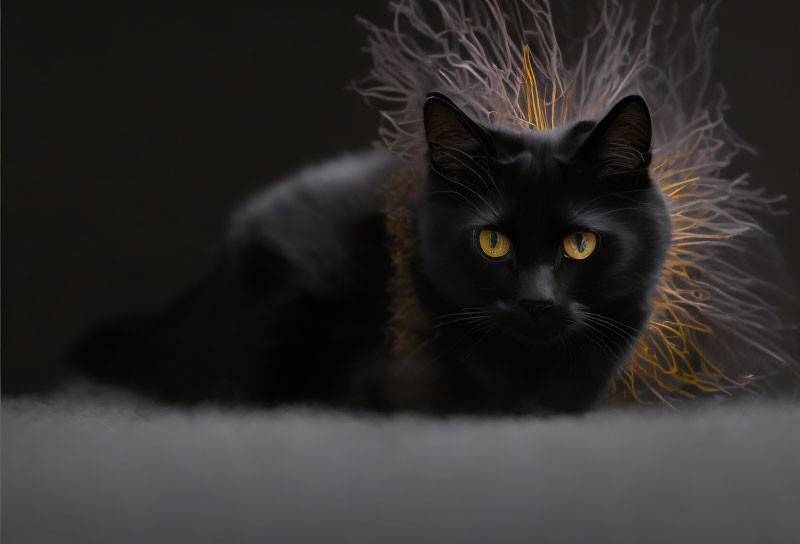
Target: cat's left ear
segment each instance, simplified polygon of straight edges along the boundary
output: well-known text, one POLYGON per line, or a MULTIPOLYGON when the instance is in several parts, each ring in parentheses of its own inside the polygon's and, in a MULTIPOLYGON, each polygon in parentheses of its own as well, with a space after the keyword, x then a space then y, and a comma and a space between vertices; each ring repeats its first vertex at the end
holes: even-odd
POLYGON ((447 97, 439 93, 430 93, 426 99, 423 109, 424 127, 432 165, 444 171, 450 171, 462 168, 472 160, 481 159, 488 157, 488 146, 491 139, 483 128, 472 120, 464 113, 447 97))
POLYGON ((643 98, 637 94, 621 99, 595 127, 580 148, 579 155, 582 160, 586 161, 599 177, 623 175, 634 175, 646 173, 651 161, 651 141, 652 129, 650 113, 643 98))

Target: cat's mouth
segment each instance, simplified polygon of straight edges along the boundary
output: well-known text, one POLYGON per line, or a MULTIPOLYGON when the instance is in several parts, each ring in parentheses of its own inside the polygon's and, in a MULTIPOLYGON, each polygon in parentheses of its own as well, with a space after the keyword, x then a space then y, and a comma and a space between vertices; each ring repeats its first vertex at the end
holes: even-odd
POLYGON ((562 342, 569 335, 570 327, 568 323, 554 323, 546 325, 537 325, 529 326, 524 337, 527 343, 534 346, 548 346, 562 342))
POLYGON ((576 322, 568 316, 557 310, 553 310, 546 318, 532 318, 525 312, 512 310, 503 312, 503 316, 498 319, 498 326, 506 335, 523 344, 532 347, 544 347, 559 344, 565 341, 576 328, 576 322))

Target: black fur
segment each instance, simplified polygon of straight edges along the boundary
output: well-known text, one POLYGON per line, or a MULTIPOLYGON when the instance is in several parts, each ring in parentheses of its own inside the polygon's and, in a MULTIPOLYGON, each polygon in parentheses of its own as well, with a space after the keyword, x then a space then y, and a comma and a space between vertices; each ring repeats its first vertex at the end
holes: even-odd
POLYGON ((376 152, 353 156, 302 172, 266 190, 236 214, 217 268, 203 283, 161 314, 123 333, 115 328, 77 352, 76 362, 96 378, 134 388, 166 401, 195 403, 204 401, 259 403, 308 402, 371 410, 407 410, 459 413, 582 411, 601 398, 649 314, 651 297, 670 241, 669 215, 662 196, 649 179, 650 120, 645 103, 639 96, 622 99, 601 122, 582 121, 551 131, 510 132, 476 124, 443 95, 431 94, 425 105, 425 125, 430 148, 430 172, 415 206, 417 249, 413 262, 417 292, 436 336, 411 362, 392 356, 385 335, 389 303, 386 286, 391 274, 380 185, 400 166, 388 155, 376 152), (475 234, 488 225, 508 235, 513 250, 503 259, 490 260, 477 249, 475 234), (565 257, 562 238, 574 231, 596 232, 600 245, 589 258, 579 261, 565 257), (110 340, 121 344, 112 354, 110 340))

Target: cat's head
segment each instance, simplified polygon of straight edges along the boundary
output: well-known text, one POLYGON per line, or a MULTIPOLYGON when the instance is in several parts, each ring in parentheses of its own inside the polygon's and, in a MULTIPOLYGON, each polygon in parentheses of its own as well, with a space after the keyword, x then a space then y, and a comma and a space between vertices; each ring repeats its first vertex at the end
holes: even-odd
POLYGON ((651 130, 649 110, 641 96, 622 98, 601 121, 579 121, 550 131, 500 129, 475 123, 444 95, 431 94, 424 105, 425 131, 429 146, 430 174, 419 197, 418 232, 424 272, 452 315, 442 321, 490 329, 492 333, 533 345, 554 344, 593 329, 615 327, 626 334, 641 326, 649 310, 651 297, 669 244, 670 222, 665 201, 649 177, 651 130))

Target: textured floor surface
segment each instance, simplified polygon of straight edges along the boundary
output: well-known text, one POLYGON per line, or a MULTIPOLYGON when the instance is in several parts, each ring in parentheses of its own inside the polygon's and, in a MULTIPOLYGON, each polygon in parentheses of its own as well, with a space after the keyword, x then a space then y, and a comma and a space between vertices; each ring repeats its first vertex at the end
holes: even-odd
POLYGON ((111 396, 80 397, 72 393, 44 399, 4 399, 2 410, 2 537, 3 543, 291 542, 800 542, 800 403, 774 402, 703 405, 675 412, 665 409, 602 410, 586 416, 543 419, 437 420, 404 417, 380 419, 304 410, 268 411, 170 410, 111 396))

